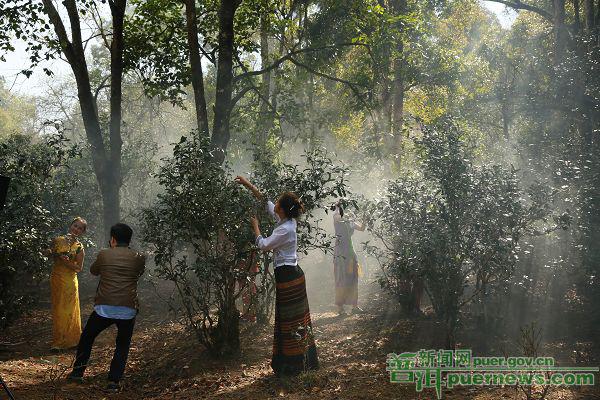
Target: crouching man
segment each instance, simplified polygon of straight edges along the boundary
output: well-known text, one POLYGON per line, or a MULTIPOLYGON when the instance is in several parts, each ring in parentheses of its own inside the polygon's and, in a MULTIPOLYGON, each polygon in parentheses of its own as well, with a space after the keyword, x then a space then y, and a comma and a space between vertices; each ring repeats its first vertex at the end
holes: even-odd
POLYGON ((96 261, 90 266, 90 273, 101 278, 96 293, 94 310, 90 316, 81 335, 77 349, 77 354, 72 372, 68 375, 68 379, 81 382, 88 363, 95 338, 104 330, 113 324, 117 326, 116 346, 108 375, 108 389, 116 391, 120 389, 120 381, 123 375, 128 357, 135 320, 138 311, 137 284, 145 268, 145 256, 129 248, 133 230, 126 224, 119 223, 111 227, 110 234, 110 248, 101 250, 98 255, 96 261))

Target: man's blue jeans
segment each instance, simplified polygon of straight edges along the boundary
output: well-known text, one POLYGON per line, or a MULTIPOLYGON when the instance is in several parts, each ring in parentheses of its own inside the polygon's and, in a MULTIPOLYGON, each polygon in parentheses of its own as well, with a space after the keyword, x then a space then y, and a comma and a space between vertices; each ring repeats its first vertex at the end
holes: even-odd
POLYGON ((90 357, 93 344, 95 339, 100 333, 113 324, 116 324, 118 330, 116 340, 116 346, 110 368, 108 379, 114 382, 119 382, 124 372, 130 347, 133 330, 135 322, 135 318, 126 320, 120 319, 105 318, 99 315, 94 310, 89 318, 82 333, 77 349, 77 353, 73 369, 72 375, 82 377, 87 366, 90 357))

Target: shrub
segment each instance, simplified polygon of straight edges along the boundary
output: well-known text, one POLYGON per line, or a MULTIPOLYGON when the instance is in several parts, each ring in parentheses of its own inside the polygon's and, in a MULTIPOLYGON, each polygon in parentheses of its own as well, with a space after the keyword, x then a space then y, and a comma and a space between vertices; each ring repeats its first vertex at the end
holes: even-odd
POLYGON ((57 172, 65 168, 66 162, 77 155, 77 147, 67 147, 67 142, 61 134, 53 135, 37 140, 30 136, 14 134, 0 139, 0 175, 11 177, 6 205, 0 212, 0 328, 4 327, 16 318, 36 301, 39 294, 39 284, 49 275, 49 262, 41 252, 49 246, 49 241, 74 215, 75 202, 72 183, 57 177, 57 172))
POLYGON ((375 217, 370 223, 370 230, 383 244, 383 248, 367 245, 367 250, 382 262, 383 271, 381 285, 397 296, 400 303, 410 311, 414 297, 408 288, 418 280, 422 280, 435 312, 446 324, 449 345, 453 344, 455 331, 459 321, 461 308, 475 299, 482 300, 490 290, 511 278, 518 257, 519 243, 524 235, 545 233, 568 222, 568 218, 556 219, 553 227, 543 227, 551 209, 548 203, 552 197, 542 185, 533 186, 527 195, 520 189, 516 171, 496 165, 475 166, 471 155, 461 139, 460 132, 452 120, 443 120, 433 126, 423 126, 423 137, 415 143, 420 156, 415 174, 399 178, 390 183, 382 199, 370 206, 375 217), (465 288, 472 286, 472 290, 467 298, 465 288))
MULTIPOLYGON (((239 315, 234 303, 254 276, 248 269, 254 250, 254 237, 249 225, 249 215, 259 215, 262 232, 270 232, 274 224, 265 214, 264 205, 254 200, 246 189, 235 183, 229 169, 214 162, 208 140, 204 138, 183 139, 174 148, 173 157, 165 162, 159 173, 159 181, 164 191, 154 206, 142 211, 143 240, 153 247, 158 276, 173 282, 188 323, 202 344, 214 355, 234 354, 239 351, 239 315)), ((344 191, 343 169, 334 166, 322 151, 305 155, 308 165, 305 169, 281 163, 257 163, 255 183, 271 196, 284 190, 295 190, 307 206, 306 216, 301 220, 299 241, 303 250, 326 245, 323 239, 326 235, 311 218, 316 210, 333 195, 344 191)), ((272 305, 273 283, 269 257, 265 253, 260 273, 262 277, 258 292, 263 301, 259 304, 259 314, 267 321, 272 305)))

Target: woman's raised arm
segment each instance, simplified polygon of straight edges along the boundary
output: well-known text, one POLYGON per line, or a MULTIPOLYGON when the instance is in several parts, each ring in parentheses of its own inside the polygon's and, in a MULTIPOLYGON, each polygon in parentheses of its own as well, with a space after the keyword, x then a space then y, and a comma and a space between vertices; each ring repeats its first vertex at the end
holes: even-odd
POLYGON ((237 176, 235 179, 236 182, 244 186, 251 191, 256 198, 260 200, 264 200, 264 197, 260 191, 247 179, 246 178, 241 176, 237 176))

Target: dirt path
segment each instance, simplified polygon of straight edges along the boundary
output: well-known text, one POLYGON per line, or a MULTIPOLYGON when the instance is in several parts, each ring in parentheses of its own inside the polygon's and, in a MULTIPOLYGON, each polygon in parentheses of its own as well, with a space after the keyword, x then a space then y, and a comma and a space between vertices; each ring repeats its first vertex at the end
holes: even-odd
MULTIPOLYGON (((425 348, 443 348, 443 338, 439 324, 430 318, 406 319, 399 315, 393 303, 375 292, 368 294, 366 313, 342 318, 318 303, 312 314, 321 364, 319 371, 288 379, 274 378, 269 365, 272 333, 272 327, 244 326, 242 333, 243 354, 236 360, 215 360, 210 358, 180 322, 165 319, 166 311, 158 309, 153 313, 140 316, 134 336, 123 389, 120 393, 110 394, 104 391, 106 373, 112 355, 115 332, 113 327, 97 338, 91 361, 84 384, 66 383, 62 377, 68 370, 74 355, 72 351, 55 354, 49 352, 51 329, 48 305, 41 305, 39 310, 17 322, 0 337, 0 342, 14 344, 0 348, 0 374, 13 390, 17 399, 35 400, 116 399, 278 399, 431 399, 436 397, 430 389, 418 394, 413 385, 391 384, 385 368, 386 354, 425 348)), ((445 399, 518 399, 514 389, 461 388, 444 391, 445 399)), ((565 389, 554 391, 550 399, 587 399, 600 398, 597 387, 592 390, 578 392, 565 389)), ((82 315, 87 316, 91 311, 91 296, 82 299, 82 315)), ((142 296, 154 296, 148 289, 142 296)))

